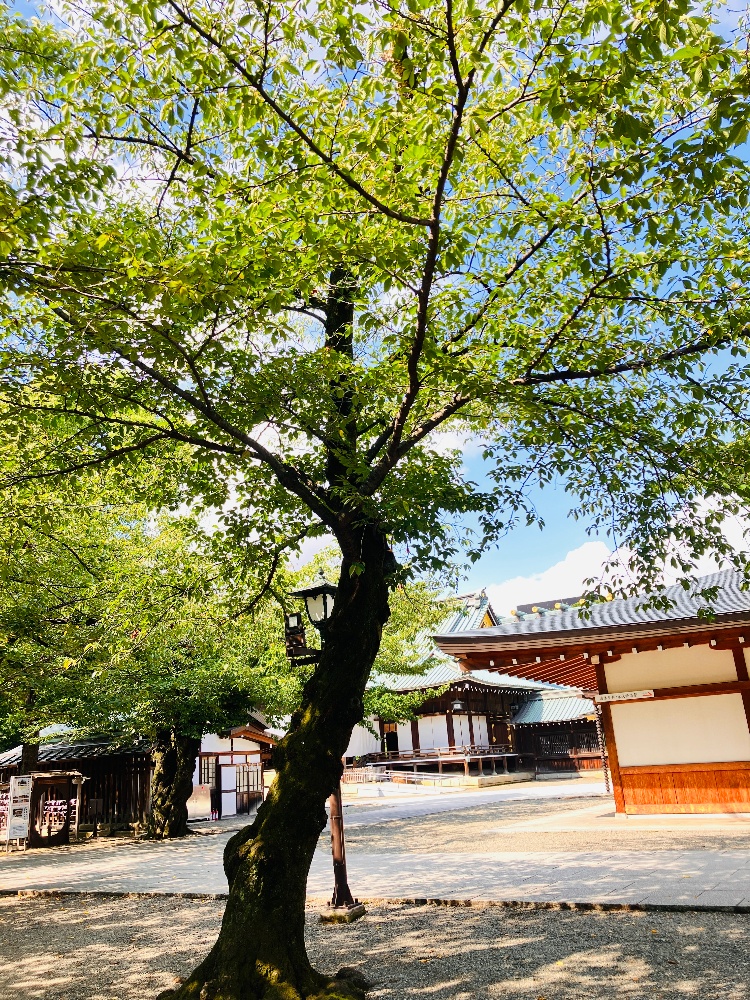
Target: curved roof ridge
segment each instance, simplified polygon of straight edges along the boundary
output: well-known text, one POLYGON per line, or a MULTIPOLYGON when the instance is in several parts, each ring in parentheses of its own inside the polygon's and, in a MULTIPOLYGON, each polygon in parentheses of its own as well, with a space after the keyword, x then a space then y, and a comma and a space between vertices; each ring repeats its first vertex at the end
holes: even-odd
MULTIPOLYGON (((543 617, 529 618, 510 622, 505 620, 497 626, 463 632, 462 636, 481 636, 486 639, 563 632, 575 630, 587 631, 602 628, 684 620, 699 620, 705 610, 717 615, 750 614, 750 590, 743 588, 744 579, 737 570, 725 569, 699 577, 686 589, 679 583, 628 598, 618 598, 589 606, 585 609, 572 608, 546 613, 543 617), (714 601, 709 602, 701 597, 701 592, 710 588, 717 588, 718 592, 714 601), (646 606, 652 600, 669 602, 670 607, 646 606)), ((458 637, 455 631, 449 633, 436 633, 436 640, 458 637)))

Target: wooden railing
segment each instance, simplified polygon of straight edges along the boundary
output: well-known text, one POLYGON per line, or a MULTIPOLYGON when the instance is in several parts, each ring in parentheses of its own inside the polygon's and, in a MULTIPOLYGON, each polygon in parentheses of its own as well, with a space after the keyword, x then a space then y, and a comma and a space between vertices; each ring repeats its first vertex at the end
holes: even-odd
POLYGON ((462 745, 453 747, 442 747, 405 751, 397 751, 369 753, 357 759, 357 767, 365 766, 371 764, 418 760, 429 760, 439 758, 460 758, 481 756, 488 758, 514 755, 513 751, 507 746, 462 745))

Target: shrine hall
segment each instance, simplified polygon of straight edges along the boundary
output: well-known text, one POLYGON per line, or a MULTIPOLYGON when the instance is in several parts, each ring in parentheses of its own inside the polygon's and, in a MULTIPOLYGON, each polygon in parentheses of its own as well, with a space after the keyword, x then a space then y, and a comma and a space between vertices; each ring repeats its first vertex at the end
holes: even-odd
POLYGON ((687 591, 679 584, 655 593, 607 601, 584 608, 566 606, 564 602, 534 607, 530 613, 518 614, 493 627, 434 636, 438 648, 456 658, 465 674, 488 670, 543 683, 564 685, 593 700, 602 716, 617 812, 629 814, 658 813, 750 813, 750 592, 741 588, 741 576, 731 570, 699 578, 687 591))

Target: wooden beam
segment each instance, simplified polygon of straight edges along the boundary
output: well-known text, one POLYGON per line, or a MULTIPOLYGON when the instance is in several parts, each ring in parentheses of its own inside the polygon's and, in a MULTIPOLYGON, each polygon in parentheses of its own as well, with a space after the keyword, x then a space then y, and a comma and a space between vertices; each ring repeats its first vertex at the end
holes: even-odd
POLYGON ((639 774, 650 774, 704 771, 710 770, 715 771, 750 770, 750 761, 738 761, 734 762, 711 762, 678 764, 623 766, 620 773, 625 776, 635 776, 639 774))
POLYGON ((624 699, 616 704, 634 703, 638 702, 717 695, 750 692, 750 681, 730 681, 705 684, 701 684, 653 689, 653 697, 633 698, 624 699))

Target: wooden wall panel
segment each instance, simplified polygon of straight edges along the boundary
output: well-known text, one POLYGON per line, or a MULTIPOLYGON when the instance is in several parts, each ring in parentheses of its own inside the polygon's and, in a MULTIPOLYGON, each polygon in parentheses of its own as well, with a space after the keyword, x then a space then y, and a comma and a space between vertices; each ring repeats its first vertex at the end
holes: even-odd
POLYGON ((723 762, 709 765, 667 765, 647 767, 627 767, 619 769, 626 812, 630 814, 669 813, 750 812, 750 762, 723 762))

